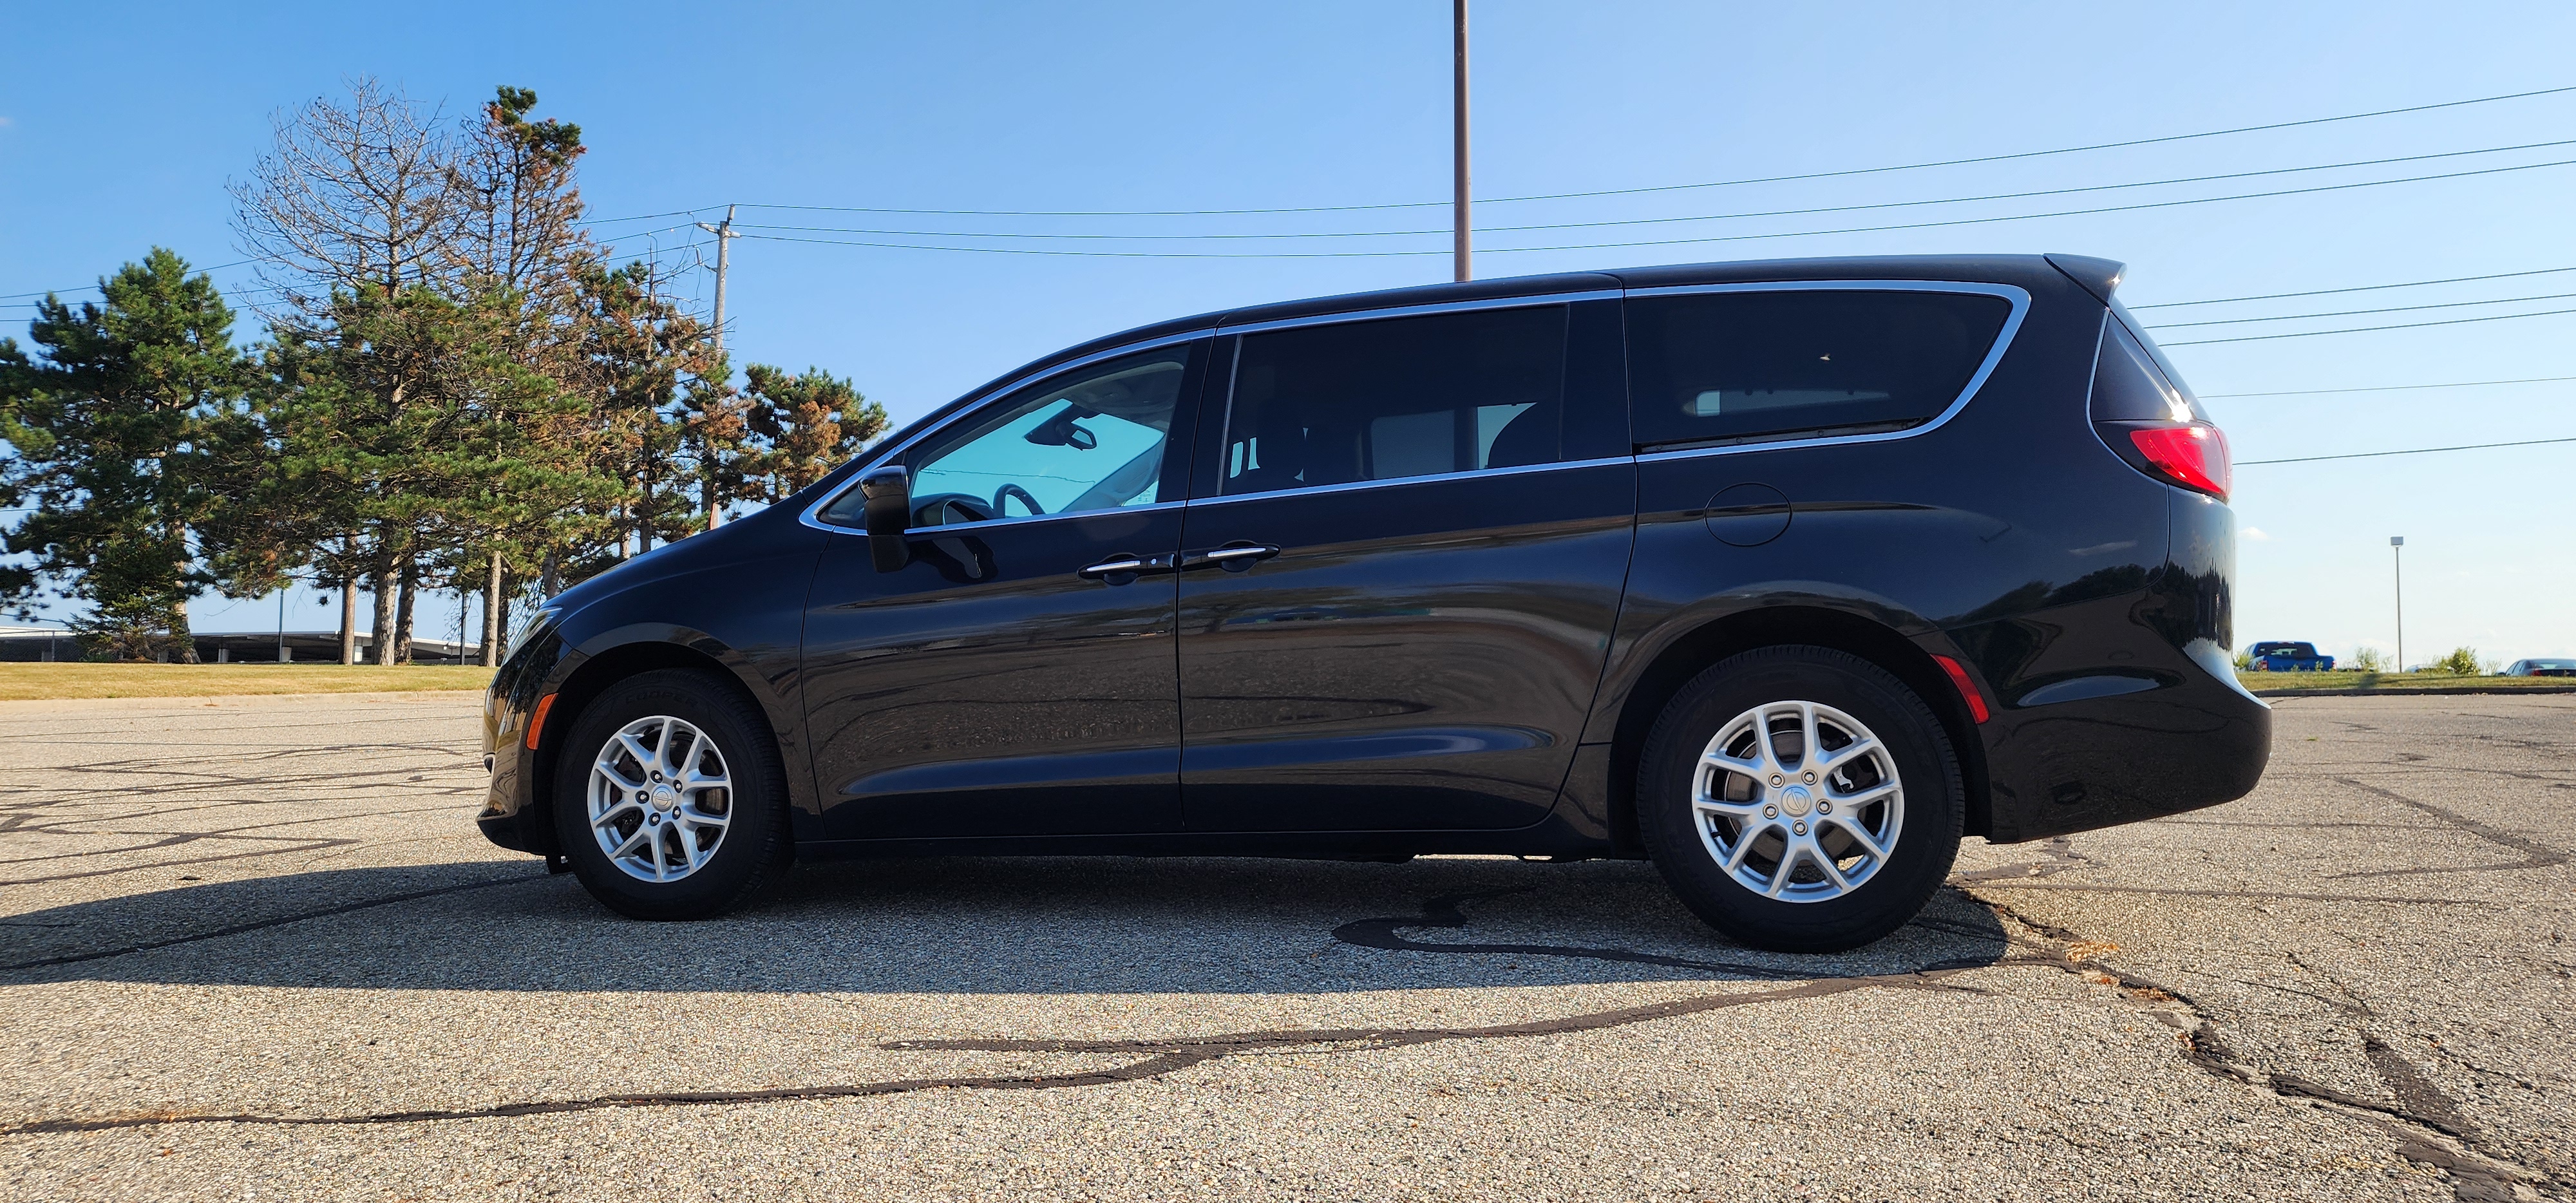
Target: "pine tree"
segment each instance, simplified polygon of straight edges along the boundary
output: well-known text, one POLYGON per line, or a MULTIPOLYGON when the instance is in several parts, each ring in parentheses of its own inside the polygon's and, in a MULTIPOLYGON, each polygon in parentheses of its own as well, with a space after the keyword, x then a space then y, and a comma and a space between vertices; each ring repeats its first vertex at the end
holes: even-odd
POLYGON ((31 360, 12 343, 0 349, 0 391, 11 419, 7 431, 14 453, 0 469, 0 489, 13 503, 32 502, 37 510, 7 537, 7 550, 32 557, 0 584, 22 608, 43 587, 92 604, 74 626, 118 659, 195 658, 186 605, 197 590, 222 581, 197 555, 195 535, 233 489, 225 478, 259 453, 243 402, 250 367, 231 341, 232 314, 206 274, 191 276, 183 258, 157 247, 101 282, 105 302, 70 306, 48 295, 29 329, 38 357, 31 360))
POLYGON ((755 364, 746 369, 749 427, 765 444, 748 487, 753 499, 768 503, 778 502, 820 480, 885 431, 889 421, 882 406, 865 398, 851 383, 811 366, 803 375, 792 375, 774 366, 755 364))

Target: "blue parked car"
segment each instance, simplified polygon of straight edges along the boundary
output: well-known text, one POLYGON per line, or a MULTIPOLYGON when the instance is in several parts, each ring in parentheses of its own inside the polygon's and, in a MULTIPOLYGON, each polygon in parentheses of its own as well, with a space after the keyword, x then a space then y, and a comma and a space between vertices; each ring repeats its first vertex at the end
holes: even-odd
POLYGON ((2332 671, 2336 665, 2333 657, 2320 655, 2313 644, 2306 642, 2268 641, 2254 643, 2249 649, 2253 669, 2259 671, 2283 672, 2294 671, 2332 671))

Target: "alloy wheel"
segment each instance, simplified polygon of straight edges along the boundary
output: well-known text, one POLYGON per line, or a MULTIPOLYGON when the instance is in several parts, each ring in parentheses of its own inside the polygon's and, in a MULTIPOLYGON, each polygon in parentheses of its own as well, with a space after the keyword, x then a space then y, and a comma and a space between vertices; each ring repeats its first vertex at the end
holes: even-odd
POLYGON ((1900 837, 1904 806, 1903 786, 1887 746, 1865 726, 1846 713, 1815 702, 1791 700, 1758 705, 1724 724, 1702 753, 1694 787, 1693 824, 1707 853, 1741 886, 1767 898, 1793 902, 1821 902, 1850 895, 1883 870, 1900 837))
POLYGON ((589 828, 608 861, 633 879, 659 883, 683 879, 706 865, 722 844, 733 815, 732 780, 722 751, 698 726, 678 717, 655 715, 637 719, 617 730, 596 754, 589 777, 588 808, 589 828))

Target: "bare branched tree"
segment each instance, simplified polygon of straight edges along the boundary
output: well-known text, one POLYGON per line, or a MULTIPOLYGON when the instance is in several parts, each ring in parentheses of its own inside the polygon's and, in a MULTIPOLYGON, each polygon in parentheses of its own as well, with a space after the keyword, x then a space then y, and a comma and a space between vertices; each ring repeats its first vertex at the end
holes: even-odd
POLYGON ((431 279, 449 268, 460 239, 463 214, 450 136, 443 132, 437 112, 368 77, 351 80, 346 100, 323 97, 273 117, 274 147, 255 163, 250 179, 233 184, 236 232, 245 250, 263 264, 262 283, 277 288, 282 310, 310 316, 329 306, 333 290, 352 291, 369 283, 390 292, 431 279))

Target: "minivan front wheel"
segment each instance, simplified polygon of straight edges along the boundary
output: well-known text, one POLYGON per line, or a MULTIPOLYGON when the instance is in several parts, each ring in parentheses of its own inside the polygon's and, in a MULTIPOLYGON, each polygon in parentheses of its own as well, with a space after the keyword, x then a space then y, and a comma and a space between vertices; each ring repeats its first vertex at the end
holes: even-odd
POLYGON ((1913 918, 1945 878, 1955 857, 1964 806, 1955 752, 1931 710, 1897 678, 1859 657, 1820 647, 1784 646, 1743 653, 1704 672, 1676 695, 1654 727, 1643 752, 1637 798, 1640 832, 1659 870, 1689 908, 1722 933, 1750 945, 1789 952, 1837 952, 1875 940, 1913 918))
POLYGON ((723 684, 696 672, 666 669, 618 681, 584 707, 561 748, 552 805, 558 840, 580 881, 600 902, 628 916, 649 919, 694 919, 718 914, 746 900, 778 876, 789 855, 782 772, 775 742, 756 707, 723 684))

